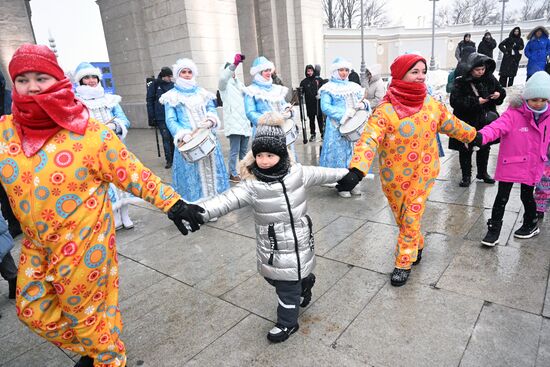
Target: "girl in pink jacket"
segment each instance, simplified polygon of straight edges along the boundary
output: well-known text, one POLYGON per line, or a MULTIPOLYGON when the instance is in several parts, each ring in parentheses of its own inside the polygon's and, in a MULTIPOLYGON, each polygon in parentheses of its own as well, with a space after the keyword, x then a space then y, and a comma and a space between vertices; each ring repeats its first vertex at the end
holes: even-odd
POLYGON ((536 73, 527 81, 522 97, 511 101, 509 107, 501 117, 479 131, 483 137, 482 144, 486 144, 499 138, 501 139, 495 178, 499 183, 497 195, 493 206, 491 218, 488 222, 488 231, 481 243, 485 245, 494 246, 498 243, 505 207, 514 183, 521 183, 521 192, 520 196, 525 210, 522 226, 514 232, 514 237, 524 239, 533 237, 539 234, 536 206, 533 193, 535 185, 540 181, 543 173, 550 141, 550 112, 548 108, 548 99, 550 99, 550 75, 542 71, 536 73))

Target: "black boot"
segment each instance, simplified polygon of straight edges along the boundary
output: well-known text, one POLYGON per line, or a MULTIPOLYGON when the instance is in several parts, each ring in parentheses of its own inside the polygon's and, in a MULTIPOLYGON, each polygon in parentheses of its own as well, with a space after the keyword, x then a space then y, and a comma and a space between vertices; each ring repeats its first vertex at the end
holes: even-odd
POLYGON ((502 226, 502 219, 501 221, 497 221, 490 219, 489 219, 487 223, 488 227, 488 231, 487 233, 481 242, 483 245, 488 246, 494 246, 499 243, 499 238, 502 226))
POLYGON ((476 178, 480 180, 483 180, 484 183, 490 184, 494 184, 495 182, 495 181, 486 171, 485 173, 478 173, 476 177, 476 178))
POLYGON ((418 265, 420 262, 422 258, 422 253, 423 249, 419 249, 418 252, 416 261, 413 262, 412 265, 418 265))
POLYGON ((75 367, 93 367, 94 359, 88 356, 82 356, 79 360, 74 366, 75 367))
POLYGON ((524 218, 524 220, 523 224, 519 229, 514 232, 514 237, 521 239, 526 239, 531 238, 539 234, 540 230, 538 226, 538 221, 536 218, 532 219, 528 219, 524 218))
POLYGON ((300 304, 301 307, 306 307, 310 303, 312 296, 312 291, 311 291, 315 283, 316 279, 315 275, 311 272, 307 277, 302 280, 302 290, 301 297, 303 298, 301 303, 300 304))
POLYGON ((544 214, 546 213, 537 211, 537 218, 540 222, 541 221, 544 219, 544 214))
POLYGON ((398 287, 404 285, 407 281, 411 271, 411 269, 406 269, 394 268, 394 269, 391 275, 391 285, 394 286, 398 287))
POLYGON ((461 182, 459 184, 460 187, 469 187, 471 183, 471 177, 469 176, 463 176, 461 182))
POLYGON ((9 289, 9 293, 8 298, 11 299, 15 299, 16 297, 16 289, 17 277, 9 280, 8 281, 9 289))
POLYGON ((279 324, 277 324, 272 328, 267 335, 267 339, 272 342, 275 343, 283 342, 289 338, 289 336, 298 331, 299 327, 298 323, 292 327, 285 327, 279 324))

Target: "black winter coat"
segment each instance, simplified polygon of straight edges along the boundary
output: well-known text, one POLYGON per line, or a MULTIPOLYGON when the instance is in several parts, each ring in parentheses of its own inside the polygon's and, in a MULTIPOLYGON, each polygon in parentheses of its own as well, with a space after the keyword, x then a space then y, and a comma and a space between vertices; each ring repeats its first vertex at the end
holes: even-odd
POLYGON ((477 52, 481 54, 485 55, 491 58, 493 58, 493 51, 496 47, 497 45, 496 40, 491 37, 488 41, 484 35, 484 37, 478 46, 477 52))
MULTIPOLYGON (((478 130, 490 123, 485 120, 485 115, 487 111, 492 111, 496 113, 496 106, 502 104, 506 96, 506 92, 495 77, 493 75, 496 66, 495 61, 482 54, 474 53, 467 58, 467 73, 455 79, 454 86, 450 96, 450 104, 453 109, 453 114, 478 130), (480 78, 473 78, 470 73, 473 68, 484 64, 486 68, 485 74, 480 78), (483 104, 479 104, 479 97, 487 98, 496 91, 500 93, 499 98, 490 100, 483 104), (472 87, 473 83, 479 95, 477 97, 472 87)), ((465 149, 464 144, 457 140, 451 138, 449 141, 449 149, 458 150, 465 149)))
POLYGON ((499 75, 505 77, 514 77, 516 76, 520 60, 522 55, 519 51, 524 49, 524 43, 521 37, 521 32, 519 36, 514 36, 514 32, 516 29, 520 30, 520 27, 515 27, 510 33, 508 38, 507 38, 500 43, 498 47, 503 53, 503 57, 501 65, 499 71, 499 75))
POLYGON ((153 81, 147 88, 147 106, 148 116, 149 120, 161 121, 165 121, 165 110, 164 105, 160 104, 158 100, 165 93, 170 90, 174 87, 174 83, 165 81, 160 78, 153 81))
POLYGON ((349 81, 354 82, 357 84, 361 85, 361 82, 359 74, 353 70, 352 70, 349 75, 348 78, 349 81))
POLYGON ((305 98, 306 108, 309 116, 317 113, 317 97, 318 89, 320 88, 319 81, 315 75, 315 73, 309 77, 307 75, 307 70, 310 69, 314 70, 313 65, 307 65, 305 73, 306 77, 301 81, 300 86, 302 89, 305 98))

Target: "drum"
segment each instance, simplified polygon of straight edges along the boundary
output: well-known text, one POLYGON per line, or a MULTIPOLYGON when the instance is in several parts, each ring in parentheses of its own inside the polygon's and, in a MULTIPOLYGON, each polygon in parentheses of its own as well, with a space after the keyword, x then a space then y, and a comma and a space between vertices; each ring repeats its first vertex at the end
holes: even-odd
POLYGON ((298 136, 298 131, 295 124, 294 120, 290 119, 287 119, 283 125, 282 127, 285 134, 287 147, 289 145, 290 145, 295 142, 298 136))
POLYGON ((185 160, 191 163, 196 162, 206 157, 213 152, 216 147, 216 140, 214 136, 209 129, 198 129, 191 140, 188 142, 178 146, 178 149, 185 160))
POLYGON ((355 114, 339 127, 339 131, 342 136, 349 141, 354 142, 360 139, 362 133, 370 115, 370 112, 363 110, 357 110, 355 114))

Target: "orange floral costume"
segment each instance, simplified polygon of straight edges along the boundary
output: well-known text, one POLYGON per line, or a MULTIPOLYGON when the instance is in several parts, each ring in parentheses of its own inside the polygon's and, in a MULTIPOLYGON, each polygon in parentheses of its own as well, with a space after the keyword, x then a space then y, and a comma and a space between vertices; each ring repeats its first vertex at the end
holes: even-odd
POLYGON ((427 96, 420 111, 401 120, 390 103, 383 103, 376 108, 359 140, 356 142, 350 168, 357 168, 365 174, 369 171, 377 149, 379 154, 380 177, 383 191, 389 203, 399 229, 399 236, 397 242, 395 268, 410 269, 412 262, 416 261, 418 250, 424 248, 424 239, 420 230, 421 221, 427 199, 440 169, 436 133, 439 132, 464 142, 470 142, 475 138, 476 130, 451 114, 443 104, 427 96))
POLYGON ((50 138, 34 156, 27 157, 22 153, 21 142, 13 122, 13 117, 9 115, 0 118, 0 179, 5 188, 16 217, 21 224, 25 237, 22 242, 17 287, 16 312, 21 321, 42 337, 63 348, 95 359, 96 366, 124 366, 126 362, 125 347, 119 337, 122 330, 122 325, 118 303, 119 274, 113 215, 108 195, 109 182, 150 202, 166 212, 180 197, 140 162, 108 128, 91 118, 83 135, 76 134, 63 129, 50 138))

